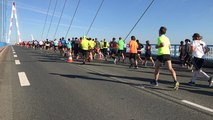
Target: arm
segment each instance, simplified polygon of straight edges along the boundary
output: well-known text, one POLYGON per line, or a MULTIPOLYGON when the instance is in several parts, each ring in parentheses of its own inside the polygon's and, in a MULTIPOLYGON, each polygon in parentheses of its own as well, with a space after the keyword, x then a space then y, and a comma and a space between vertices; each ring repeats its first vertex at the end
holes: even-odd
POLYGON ((160 45, 157 44, 156 47, 156 49, 163 47, 164 47, 164 43, 160 43, 160 45))

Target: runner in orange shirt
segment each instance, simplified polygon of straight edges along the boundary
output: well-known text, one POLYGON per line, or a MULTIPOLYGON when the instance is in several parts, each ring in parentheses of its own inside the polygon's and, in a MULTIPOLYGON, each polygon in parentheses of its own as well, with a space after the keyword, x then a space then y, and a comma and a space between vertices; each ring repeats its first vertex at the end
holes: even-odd
POLYGON ((138 49, 137 51, 138 47, 138 42, 137 44, 135 36, 131 36, 131 41, 129 42, 130 52, 129 58, 130 62, 130 64, 129 68, 133 67, 133 63, 135 63, 135 68, 137 69, 138 68, 137 55, 138 49), (134 62, 133 60, 134 58, 134 62))

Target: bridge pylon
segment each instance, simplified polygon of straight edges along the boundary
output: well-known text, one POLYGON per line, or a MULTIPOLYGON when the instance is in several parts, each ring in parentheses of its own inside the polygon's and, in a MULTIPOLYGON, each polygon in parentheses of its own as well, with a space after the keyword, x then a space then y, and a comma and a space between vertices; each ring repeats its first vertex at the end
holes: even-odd
POLYGON ((9 31, 7 43, 10 43, 11 34, 12 30, 13 18, 15 16, 16 23, 16 27, 18 36, 18 41, 21 42, 21 39, 20 34, 18 21, 17 16, 16 9, 16 5, 14 1, 12 3, 12 9, 10 21, 9 31))

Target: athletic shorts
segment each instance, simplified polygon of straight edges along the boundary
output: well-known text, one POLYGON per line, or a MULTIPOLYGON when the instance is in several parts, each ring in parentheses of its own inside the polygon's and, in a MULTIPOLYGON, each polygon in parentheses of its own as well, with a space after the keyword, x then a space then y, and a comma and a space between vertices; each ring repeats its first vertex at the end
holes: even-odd
POLYGON ((145 57, 148 57, 146 58, 151 57, 151 52, 145 52, 145 57))
POLYGON ((133 59, 136 60, 137 58, 137 53, 130 53, 129 58, 129 59, 133 59))
POLYGON ((124 50, 118 50, 119 55, 120 54, 124 53, 124 50))
POLYGON ((87 58, 88 56, 88 50, 82 50, 82 54, 83 58, 87 58))
POLYGON ((204 60, 205 59, 201 58, 194 57, 192 61, 193 64, 196 70, 200 70, 204 64, 204 60))
POLYGON ((112 49, 111 51, 111 55, 114 54, 116 55, 117 53, 117 49, 112 49))
POLYGON ((165 54, 163 55, 159 55, 157 56, 157 60, 161 62, 162 63, 164 63, 166 61, 171 60, 171 56, 169 54, 165 54))

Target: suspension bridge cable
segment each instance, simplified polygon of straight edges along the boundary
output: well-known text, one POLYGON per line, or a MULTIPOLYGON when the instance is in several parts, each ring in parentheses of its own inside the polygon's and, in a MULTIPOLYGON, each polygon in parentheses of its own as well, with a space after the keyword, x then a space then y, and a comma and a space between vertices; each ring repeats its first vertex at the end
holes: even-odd
POLYGON ((56 0, 54 9, 51 19, 50 23, 46 37, 47 39, 49 34, 49 33, 52 23, 52 22, 55 12, 58 0, 56 0))
POLYGON ((79 0, 77 4, 77 6, 74 13, 69 26, 65 36, 65 40, 66 39, 71 27, 75 16, 79 6, 80 2, 80 0, 79 0))
POLYGON ((62 10, 59 20, 57 25, 56 30, 54 34, 53 39, 54 39, 58 30, 59 25, 63 14, 64 10, 67 0, 65 0, 62 10))
POLYGON ((96 18, 103 4, 104 0, 102 0, 102 1, 98 9, 94 18, 93 19, 92 23, 91 23, 89 28, 86 34, 86 36, 87 36, 96 18))
POLYGON ((146 13, 151 6, 155 0, 152 0, 152 1, 143 13, 133 27, 127 35, 124 40, 125 41, 134 29, 140 21, 142 18, 146 13))
POLYGON ((45 21, 42 32, 41 37, 42 40, 43 38, 43 36, 46 25, 47 20, 50 8, 52 0, 50 0, 49 3, 47 13, 45 20, 45 21))
POLYGON ((8 9, 7 11, 8 7, 8 0, 6 0, 6 4, 5 17, 5 24, 6 22, 5 29, 5 43, 7 39, 7 31, 6 33, 7 29, 7 13, 8 9))

